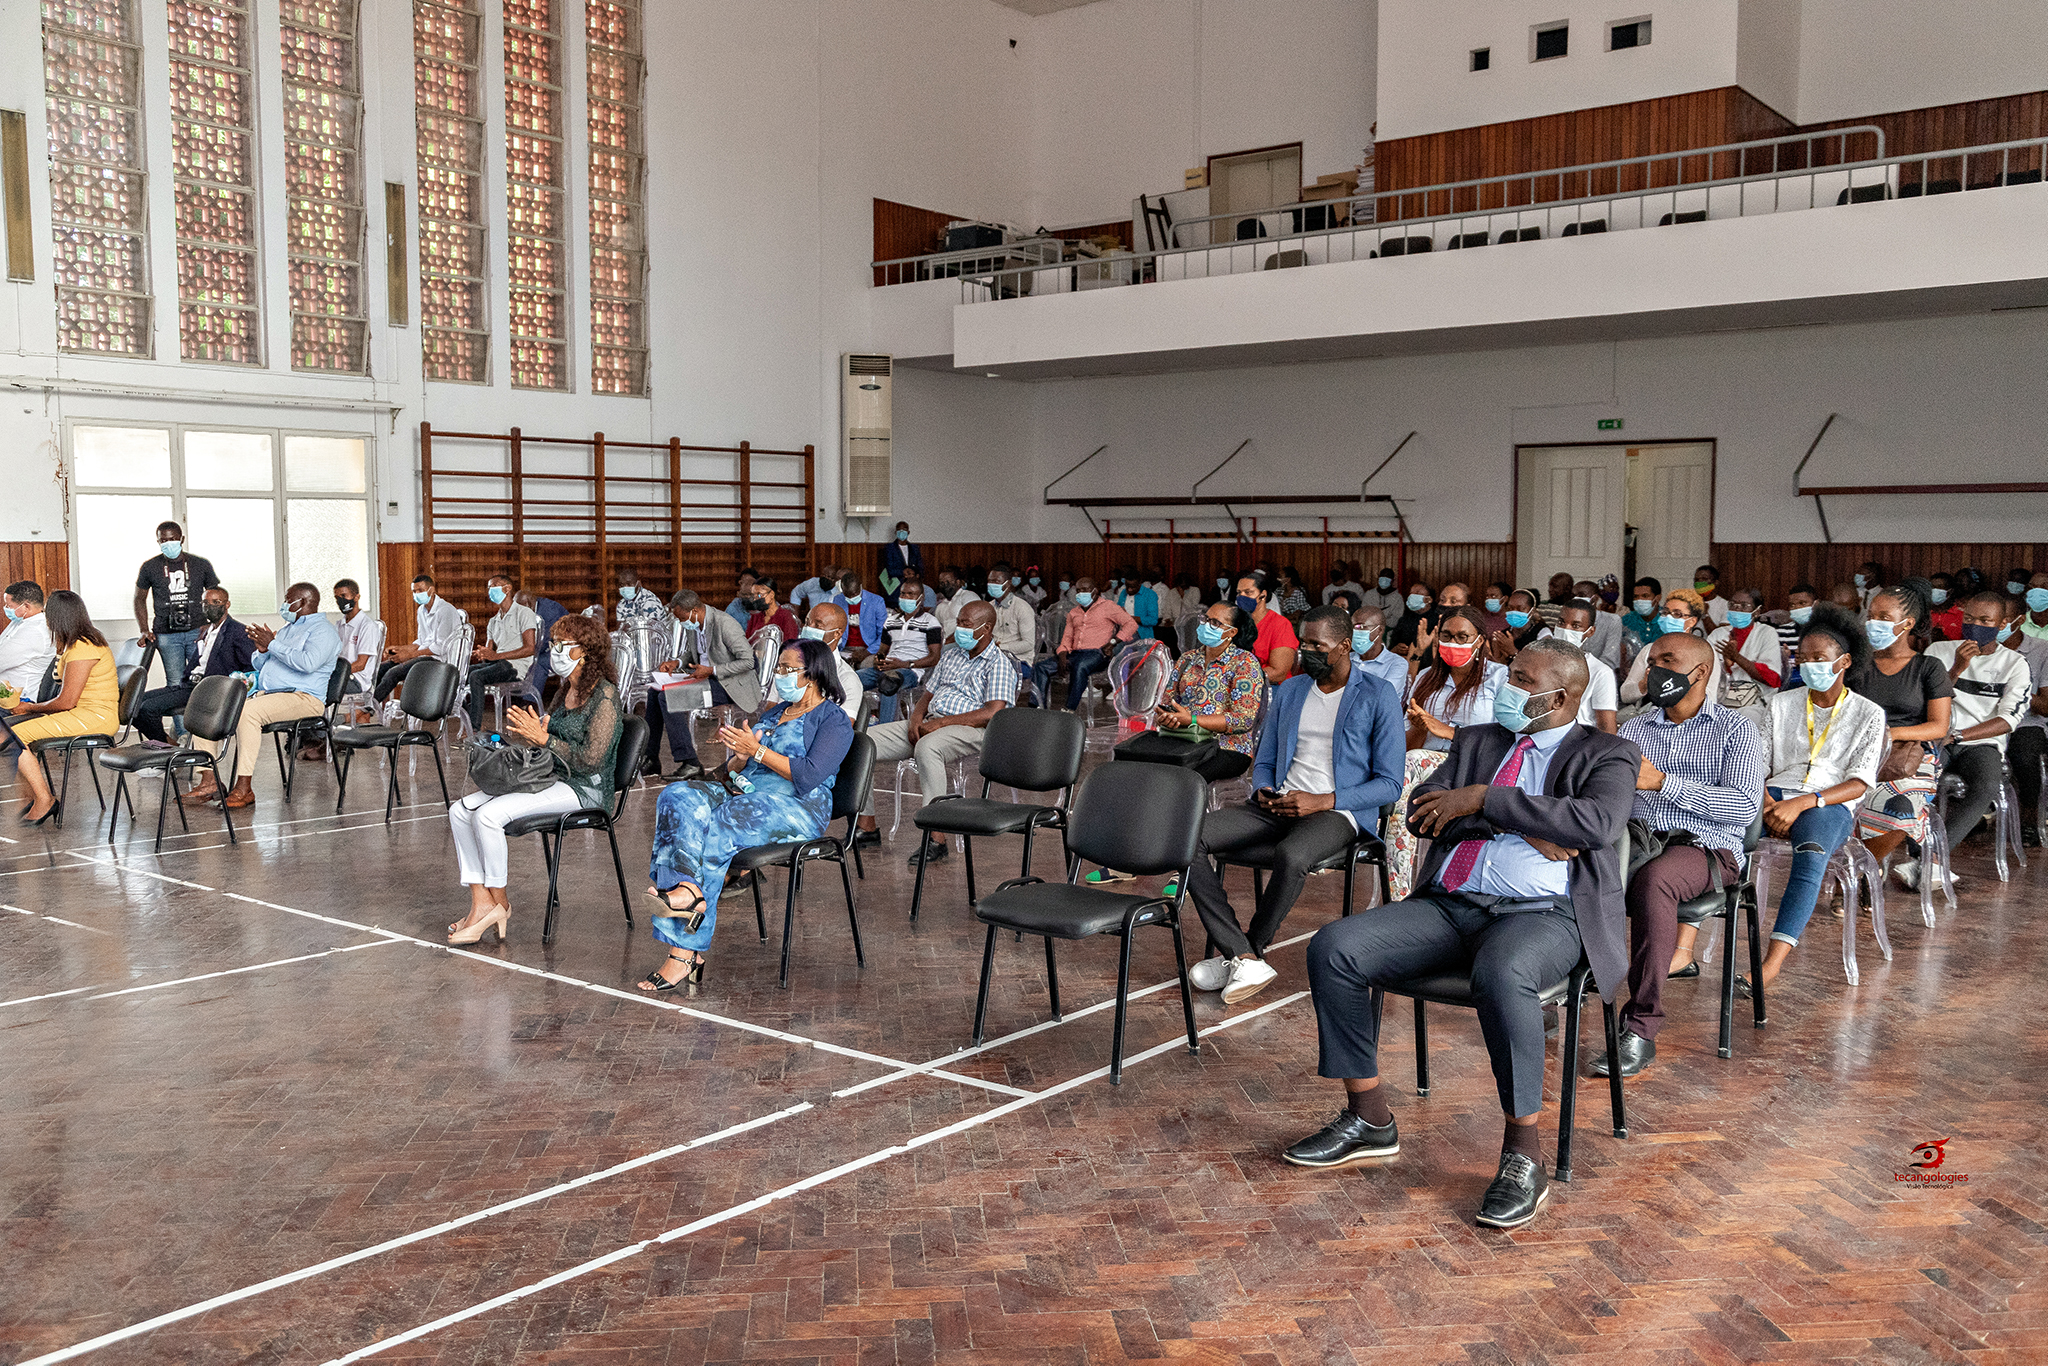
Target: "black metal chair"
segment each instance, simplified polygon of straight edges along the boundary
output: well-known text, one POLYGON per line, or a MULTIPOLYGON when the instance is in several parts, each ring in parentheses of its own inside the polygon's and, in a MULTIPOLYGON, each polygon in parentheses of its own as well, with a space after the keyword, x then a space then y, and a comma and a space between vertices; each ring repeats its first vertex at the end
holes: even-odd
POLYGON ((1110 933, 1121 938, 1110 1073, 1112 1084, 1120 1084, 1133 933, 1141 926, 1156 925, 1171 929, 1189 1052, 1200 1053, 1180 926, 1180 909, 1186 895, 1186 872, 1198 854, 1208 786, 1191 770, 1163 765, 1112 763, 1095 769, 1077 790, 1066 834, 1070 852, 1068 881, 1054 884, 1030 875, 1004 882, 975 910, 987 928, 974 1025, 974 1044, 983 1041, 997 931, 1003 929, 1044 937, 1049 996, 1054 1021, 1061 1018, 1054 939, 1082 940, 1110 933), (1081 859, 1142 876, 1172 874, 1180 885, 1174 897, 1113 892, 1081 885, 1076 880, 1081 859))
MULTIPOLYGON (((445 804, 451 804, 436 732, 420 728, 368 725, 329 728, 328 741, 338 780, 336 811, 340 812, 345 801, 347 777, 356 751, 375 749, 385 750, 390 768, 384 819, 388 824, 398 796, 397 759, 400 749, 422 745, 431 749, 445 804)), ((437 659, 423 659, 407 672, 401 703, 406 715, 421 726, 445 720, 453 713, 462 677, 457 667, 437 659)))
POLYGON ((649 737, 648 722, 639 715, 624 715, 614 763, 614 799, 610 808, 583 808, 568 812, 543 812, 515 819, 504 827, 508 838, 532 834, 540 834, 548 875, 548 894, 544 919, 543 944, 552 943, 560 901, 558 884, 563 838, 570 831, 601 829, 607 834, 625 918, 629 926, 634 923, 614 827, 622 815, 626 797, 639 777, 639 770, 649 737))
POLYGON ((973 836, 1024 835, 1021 876, 1029 876, 1035 830, 1041 826, 1065 829, 1066 807, 1082 763, 1086 740, 1086 722, 1075 713, 1010 707, 998 712, 988 724, 977 767, 984 784, 979 799, 947 794, 921 806, 912 821, 921 832, 916 880, 910 914, 913 924, 918 917, 926 872, 925 839, 933 835, 962 835, 969 905, 977 904, 971 848, 973 836), (1056 805, 994 801, 987 794, 996 783, 1021 792, 1061 792, 1056 805))
MULTIPOLYGON (((224 790, 216 755, 191 746, 192 738, 224 743, 234 735, 249 694, 245 681, 231 676, 217 675, 201 679, 194 687, 184 709, 186 744, 172 751, 141 745, 102 750, 96 757, 97 765, 117 774, 117 784, 108 822, 108 839, 111 844, 122 801, 127 800, 132 826, 137 816, 127 781, 129 774, 160 769, 163 773, 154 848, 160 852, 167 808, 175 803, 180 814, 182 832, 190 832, 182 801, 173 802, 173 790, 180 774, 202 767, 208 770, 218 788, 224 790)), ((239 842, 229 808, 222 801, 221 810, 231 843, 239 842)))
MULTIPOLYGON (((1570 1182, 1578 1073, 1581 1003, 1588 990, 1597 991, 1584 953, 1566 979, 1539 993, 1539 1002, 1546 1007, 1564 1004, 1560 1085, 1560 1122, 1555 1177, 1570 1182)), ((1386 994, 1411 997, 1414 1003, 1417 1094, 1427 1096, 1430 1090, 1426 1009, 1428 1003, 1474 1009, 1478 1003, 1468 971, 1427 975, 1372 989, 1372 998, 1376 1029, 1382 1017, 1386 994)), ((1612 1110, 1612 1131, 1616 1138, 1628 1138, 1619 1049, 1618 1009, 1613 1002, 1602 1001, 1612 1110)), ((1628 837, 1625 829, 1617 842, 1621 869, 1628 866, 1628 837)))
POLYGON ((1564 226, 1560 236, 1567 237, 1605 233, 1608 229, 1607 219, 1596 219, 1571 223, 1564 226))
POLYGON ((802 886, 802 869, 807 862, 821 859, 836 862, 840 868, 857 965, 864 967, 864 953, 858 924, 853 884, 845 861, 850 850, 857 867, 861 858, 853 843, 856 819, 871 787, 875 762, 874 744, 866 734, 857 734, 836 775, 827 833, 812 840, 757 846, 738 850, 729 869, 752 871, 752 892, 761 942, 767 942, 767 931, 760 889, 762 871, 775 866, 788 871, 779 984, 788 988, 795 903, 802 886), (829 833, 830 821, 845 819, 846 832, 837 838, 829 833))
POLYGON ((269 723, 262 727, 262 734, 271 735, 281 775, 284 799, 290 800, 298 751, 303 745, 328 740, 334 728, 334 718, 351 675, 350 660, 339 658, 330 674, 322 712, 316 716, 286 719, 269 723))
MULTIPOLYGON (((60 826, 63 822, 73 755, 79 753, 91 755, 113 749, 118 743, 118 735, 93 734, 47 737, 29 742, 26 749, 41 763, 46 781, 59 789, 52 819, 60 826), (51 781, 49 757, 53 753, 61 753, 64 757, 61 785, 51 781)), ((147 675, 155 649, 147 647, 139 665, 117 666, 117 719, 121 735, 125 735, 146 686, 147 675)), ((36 701, 48 701, 62 692, 62 676, 53 674, 47 677, 36 701)), ((98 767, 89 756, 88 765, 101 810, 107 810, 106 796, 98 776, 98 767)))
POLYGON ((1732 1057, 1735 939, 1739 912, 1745 904, 1748 909, 1748 936, 1754 1027, 1761 1030, 1766 1024, 1764 989, 1761 982, 1761 931, 1757 911, 1753 858, 1764 827, 1760 816, 1746 832, 1738 877, 1719 890, 1710 889, 1678 905, 1676 918, 1679 924, 1698 927, 1715 918, 1724 921, 1726 926, 1722 971, 1720 1025, 1718 1055, 1723 1058, 1732 1057))

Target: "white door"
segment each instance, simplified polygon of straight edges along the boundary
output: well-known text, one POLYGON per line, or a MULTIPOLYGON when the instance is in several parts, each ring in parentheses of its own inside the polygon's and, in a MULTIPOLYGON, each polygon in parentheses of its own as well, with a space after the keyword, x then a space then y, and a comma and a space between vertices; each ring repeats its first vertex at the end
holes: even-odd
POLYGON ((1246 220, 1222 220, 1211 225, 1213 242, 1239 241, 1239 223, 1252 222, 1265 229, 1263 234, 1247 228, 1249 237, 1277 235, 1287 224, 1283 216, 1257 211, 1298 202, 1301 191, 1301 152, 1298 146, 1218 159, 1212 164, 1211 213, 1246 213, 1246 220))
POLYGON ((1692 585, 1695 569, 1710 561, 1712 537, 1712 445, 1701 443, 1629 448, 1629 524, 1636 528, 1635 576, 1656 578, 1668 590, 1692 585))
POLYGON ((1519 447, 1518 451, 1518 581, 1541 592, 1552 575, 1563 571, 1576 579, 1599 579, 1603 574, 1623 572, 1623 527, 1627 495, 1628 449, 1620 446, 1519 447))

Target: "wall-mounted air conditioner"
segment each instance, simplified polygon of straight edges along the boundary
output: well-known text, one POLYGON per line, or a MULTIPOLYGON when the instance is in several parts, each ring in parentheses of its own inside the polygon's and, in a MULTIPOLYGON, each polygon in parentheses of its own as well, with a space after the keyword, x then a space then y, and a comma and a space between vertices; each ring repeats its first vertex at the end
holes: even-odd
POLYGON ((891 355, 849 353, 842 356, 843 432, 842 493, 846 517, 870 516, 893 513, 891 470, 892 428, 891 355))

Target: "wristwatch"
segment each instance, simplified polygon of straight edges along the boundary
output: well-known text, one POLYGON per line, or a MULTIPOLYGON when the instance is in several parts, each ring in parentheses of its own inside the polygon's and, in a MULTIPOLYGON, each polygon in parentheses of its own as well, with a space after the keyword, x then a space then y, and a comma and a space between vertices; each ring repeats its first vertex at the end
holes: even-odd
POLYGON ((1812 794, 1815 798, 1816 804, 1816 810, 1827 805, 1827 799, 1824 791, 1817 791, 1812 794))

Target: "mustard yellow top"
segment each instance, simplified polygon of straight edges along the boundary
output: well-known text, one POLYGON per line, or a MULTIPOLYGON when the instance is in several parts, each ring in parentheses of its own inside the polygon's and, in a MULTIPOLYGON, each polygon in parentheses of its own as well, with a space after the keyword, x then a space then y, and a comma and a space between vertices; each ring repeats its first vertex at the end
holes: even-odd
POLYGON ((90 660, 94 666, 88 675, 77 703, 70 713, 85 734, 114 733, 119 729, 118 714, 119 691, 114 658, 110 648, 79 640, 58 657, 53 666, 59 679, 71 664, 90 660))

